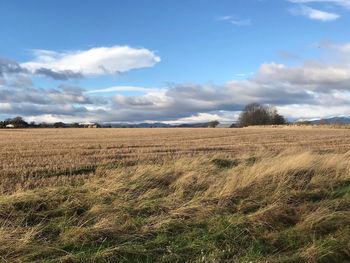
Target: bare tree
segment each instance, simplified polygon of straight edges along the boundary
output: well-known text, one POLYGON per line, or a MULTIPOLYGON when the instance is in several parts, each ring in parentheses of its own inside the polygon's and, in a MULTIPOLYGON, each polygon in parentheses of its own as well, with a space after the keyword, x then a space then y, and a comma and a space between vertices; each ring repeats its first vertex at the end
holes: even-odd
POLYGON ((242 112, 239 117, 238 124, 239 127, 244 127, 254 125, 276 125, 285 124, 286 122, 284 117, 283 116, 278 114, 276 108, 271 106, 267 106, 256 103, 252 103, 245 106, 244 110, 242 112))

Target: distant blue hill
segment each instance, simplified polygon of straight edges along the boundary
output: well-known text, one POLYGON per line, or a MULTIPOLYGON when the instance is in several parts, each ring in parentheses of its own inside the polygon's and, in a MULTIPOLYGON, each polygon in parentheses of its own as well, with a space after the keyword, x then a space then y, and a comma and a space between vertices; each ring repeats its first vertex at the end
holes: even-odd
POLYGON ((111 124, 105 124, 104 126, 108 125, 114 128, 148 128, 165 127, 170 127, 171 125, 163 123, 137 123, 133 124, 127 123, 113 123, 111 124))
MULTIPOLYGON (((302 122, 306 122, 312 124, 346 124, 350 124, 350 117, 344 116, 340 116, 342 117, 333 117, 320 119, 312 120, 303 120, 302 122)), ((300 120, 298 121, 295 122, 301 122, 300 120)))
POLYGON ((136 123, 132 124, 128 123, 114 123, 108 124, 110 123, 106 123, 102 125, 105 127, 107 126, 115 128, 163 128, 172 127, 195 128, 208 127, 209 123, 186 123, 175 125, 168 124, 164 123, 136 123))

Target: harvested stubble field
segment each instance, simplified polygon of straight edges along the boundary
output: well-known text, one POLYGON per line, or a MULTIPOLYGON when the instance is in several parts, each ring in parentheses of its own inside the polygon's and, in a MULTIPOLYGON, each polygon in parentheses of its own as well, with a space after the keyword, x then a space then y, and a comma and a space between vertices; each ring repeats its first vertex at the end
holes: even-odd
POLYGON ((309 128, 248 128, 244 129, 66 129, 0 130, 0 262, 326 262, 350 262, 350 130, 345 129, 309 128))

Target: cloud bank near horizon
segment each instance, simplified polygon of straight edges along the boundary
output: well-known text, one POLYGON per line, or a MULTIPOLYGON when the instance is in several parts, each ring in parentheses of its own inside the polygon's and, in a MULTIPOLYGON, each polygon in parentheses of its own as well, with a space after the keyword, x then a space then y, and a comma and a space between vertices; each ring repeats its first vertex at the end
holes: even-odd
POLYGON ((294 66, 274 62, 262 64, 252 76, 244 80, 232 80, 222 84, 181 83, 155 88, 124 86, 102 87, 98 89, 88 90, 78 85, 71 85, 67 80, 77 77, 86 78, 96 75, 123 72, 142 67, 152 67, 161 60, 153 52, 146 49, 121 48, 117 46, 110 48, 96 48, 86 51, 66 52, 39 52, 33 61, 21 63, 6 59, 0 59, 0 116, 11 116, 20 115, 31 121, 53 122, 58 121, 73 122, 78 121, 121 122, 159 121, 172 123, 185 122, 198 122, 214 120, 234 121, 245 104, 254 102, 275 105, 281 113, 290 118, 306 118, 325 117, 337 115, 350 115, 349 103, 350 99, 350 43, 339 44, 329 43, 319 44, 325 52, 333 57, 325 62, 321 59, 317 60, 306 60, 298 65, 294 66), (60 80, 56 88, 37 87, 31 79, 38 74, 60 80), (137 95, 125 95, 122 91, 135 91, 137 95), (52 72, 67 77, 54 78, 52 72), (83 62, 78 68, 78 62, 70 63, 71 59, 83 62), (38 69, 50 70, 44 73, 38 69))

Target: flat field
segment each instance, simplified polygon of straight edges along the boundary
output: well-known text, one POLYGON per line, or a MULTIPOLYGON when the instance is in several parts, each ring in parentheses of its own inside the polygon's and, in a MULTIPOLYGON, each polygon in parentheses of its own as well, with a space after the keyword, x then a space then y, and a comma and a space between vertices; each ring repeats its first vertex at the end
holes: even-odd
POLYGON ((350 262, 350 129, 285 127, 281 128, 208 129, 36 129, 0 130, 0 261, 9 262, 350 262))

